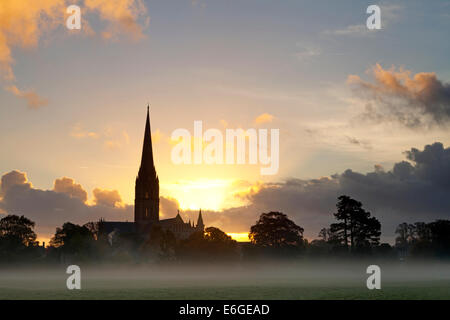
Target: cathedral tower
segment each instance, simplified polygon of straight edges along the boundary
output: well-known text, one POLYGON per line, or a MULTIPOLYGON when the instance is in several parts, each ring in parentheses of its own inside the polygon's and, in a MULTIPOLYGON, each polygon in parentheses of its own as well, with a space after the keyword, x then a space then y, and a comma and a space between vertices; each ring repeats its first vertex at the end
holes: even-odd
POLYGON ((135 222, 139 230, 147 229, 146 227, 154 223, 158 223, 159 219, 159 181, 154 164, 152 146, 149 111, 149 107, 147 107, 147 116, 144 137, 142 156, 140 167, 135 185, 135 222))

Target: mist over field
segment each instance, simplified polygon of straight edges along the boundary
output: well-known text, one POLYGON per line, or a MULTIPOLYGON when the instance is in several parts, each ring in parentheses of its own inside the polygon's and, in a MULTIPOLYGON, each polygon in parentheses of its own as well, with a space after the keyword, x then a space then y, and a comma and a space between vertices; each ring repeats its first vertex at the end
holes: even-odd
POLYGON ((181 266, 115 265, 81 265, 81 290, 68 290, 66 286, 67 274, 65 265, 46 267, 11 267, 0 269, 0 299, 182 299, 372 299, 450 299, 450 262, 404 262, 400 263, 360 261, 342 263, 336 261, 279 263, 266 261, 258 263, 251 263, 243 265, 207 265, 194 264, 181 266), (378 264, 381 269, 381 290, 369 290, 366 286, 367 277, 371 276, 365 272, 370 264, 378 264))

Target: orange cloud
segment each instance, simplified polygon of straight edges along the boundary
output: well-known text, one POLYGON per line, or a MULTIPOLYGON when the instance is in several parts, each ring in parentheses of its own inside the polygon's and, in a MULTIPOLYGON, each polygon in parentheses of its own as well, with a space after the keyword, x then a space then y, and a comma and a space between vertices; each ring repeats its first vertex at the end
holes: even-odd
POLYGON ((88 201, 87 200, 87 193, 80 184, 76 184, 73 179, 65 177, 61 178, 54 181, 54 187, 53 189, 55 192, 62 193, 66 194, 72 197, 78 198, 84 202, 88 201))
POLYGON ((123 206, 122 199, 120 195, 117 190, 106 190, 98 188, 95 188, 93 191, 95 205, 98 205, 110 207, 121 207, 123 206))
POLYGON ((42 32, 54 24, 55 20, 58 16, 63 17, 64 4, 65 0, 40 0, 30 1, 2 0, 2 6, 0 10, 0 65, 4 77, 9 80, 13 80, 14 76, 11 64, 14 62, 11 51, 12 47, 16 46, 28 48, 36 45, 42 32))
POLYGON ((444 124, 450 122, 450 84, 440 81, 434 72, 423 72, 413 75, 411 71, 401 68, 397 70, 394 66, 389 69, 383 69, 381 65, 377 64, 368 72, 375 78, 373 82, 364 81, 358 75, 350 75, 347 79, 348 84, 356 86, 356 93, 373 104, 369 104, 366 113, 370 118, 379 120, 390 119, 395 119, 410 127, 416 127, 427 123, 432 124, 444 124))
MULTIPOLYGON (((146 8, 141 0, 85 0, 85 5, 87 9, 98 12, 101 19, 109 22, 108 29, 101 34, 106 39, 111 39, 121 33, 125 33, 131 36, 133 39, 138 40, 144 37, 143 32, 143 27, 138 22, 139 19, 146 14, 146 8)), ((146 17, 144 24, 144 28, 148 23, 150 18, 146 17)))
POLYGON ((39 109, 39 108, 47 105, 48 104, 48 100, 40 96, 35 92, 32 90, 27 91, 23 91, 17 88, 17 87, 13 85, 6 88, 6 90, 10 91, 12 93, 16 96, 25 100, 26 100, 28 108, 33 109, 39 109))
MULTIPOLYGON (((5 80, 11 82, 16 81, 12 66, 14 65, 13 48, 35 48, 43 34, 58 27, 64 27, 67 7, 72 4, 82 5, 81 0, 1 0, 0 13, 0 76, 5 80)), ((108 22, 107 30, 102 33, 104 38, 111 39, 122 33, 130 36, 134 39, 139 39, 143 37, 143 29, 148 23, 148 17, 146 17, 146 8, 141 0, 84 0, 85 7, 81 7, 82 11, 82 30, 87 34, 95 34, 90 25, 83 15, 84 11, 91 11, 98 14, 101 19, 108 22), (142 27, 139 19, 145 19, 142 27)), ((5 89, 26 100, 29 108, 35 109, 47 104, 47 100, 42 98, 33 91, 22 91, 14 85, 5 89)))
POLYGON ((72 137, 80 139, 85 138, 91 138, 95 139, 99 138, 100 135, 96 132, 87 130, 84 130, 80 124, 76 124, 72 129, 71 133, 70 134, 72 137))
POLYGON ((269 123, 273 121, 274 117, 273 115, 266 113, 264 113, 255 118, 255 123, 258 124, 269 123))

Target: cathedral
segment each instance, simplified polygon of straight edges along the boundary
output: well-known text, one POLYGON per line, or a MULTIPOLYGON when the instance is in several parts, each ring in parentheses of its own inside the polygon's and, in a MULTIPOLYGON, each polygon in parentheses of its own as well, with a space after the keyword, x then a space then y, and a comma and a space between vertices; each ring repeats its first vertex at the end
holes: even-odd
POLYGON ((204 230, 204 225, 200 209, 196 226, 192 222, 185 223, 179 213, 173 218, 161 220, 159 216, 159 179, 154 164, 150 124, 149 107, 147 107, 147 115, 144 136, 143 148, 141 162, 135 184, 135 193, 134 222, 112 222, 101 220, 99 224, 99 232, 109 235, 124 233, 137 233, 143 236, 149 235, 153 226, 158 226, 165 230, 171 231, 177 239, 186 239, 193 233, 204 230))

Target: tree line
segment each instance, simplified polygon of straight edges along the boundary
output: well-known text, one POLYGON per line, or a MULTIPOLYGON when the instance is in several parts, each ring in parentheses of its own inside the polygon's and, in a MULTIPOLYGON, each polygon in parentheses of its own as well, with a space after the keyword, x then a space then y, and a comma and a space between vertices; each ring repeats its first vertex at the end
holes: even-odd
POLYGON ((250 243, 238 243, 220 229, 213 227, 206 228, 203 233, 198 232, 183 240, 178 240, 170 231, 162 229, 158 226, 153 227, 148 237, 144 238, 135 233, 122 233, 113 241, 111 236, 100 231, 99 222, 90 222, 83 225, 79 225, 68 222, 57 228, 47 248, 38 245, 34 229, 35 223, 26 217, 10 214, 0 220, 0 263, 28 261, 61 262, 87 261, 92 262, 200 262, 217 262, 251 260, 263 257, 279 258, 350 257, 373 256, 402 260, 417 258, 450 258, 450 220, 438 220, 430 223, 418 222, 413 224, 401 223, 395 230, 397 237, 393 246, 387 243, 380 243, 381 225, 379 221, 363 208, 362 203, 346 195, 341 195, 338 199, 334 216, 335 222, 320 230, 318 238, 309 242, 303 237, 304 229, 289 218, 286 214, 274 211, 260 214, 259 220, 249 230, 250 243))

